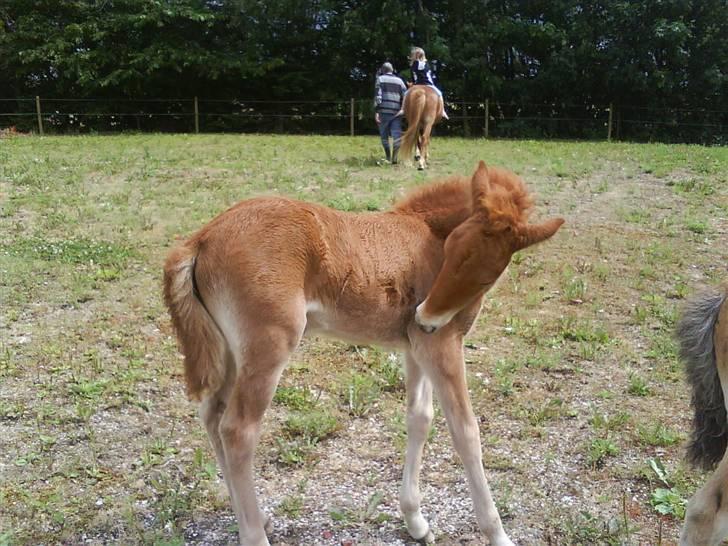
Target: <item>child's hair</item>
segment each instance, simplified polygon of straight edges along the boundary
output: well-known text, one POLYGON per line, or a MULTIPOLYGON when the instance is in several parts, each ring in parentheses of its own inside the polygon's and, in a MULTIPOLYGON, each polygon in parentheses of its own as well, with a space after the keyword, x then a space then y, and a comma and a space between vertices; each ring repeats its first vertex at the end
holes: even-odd
POLYGON ((413 47, 411 50, 410 56, 410 60, 413 61, 427 61, 426 57, 425 52, 422 48, 418 47, 413 47))

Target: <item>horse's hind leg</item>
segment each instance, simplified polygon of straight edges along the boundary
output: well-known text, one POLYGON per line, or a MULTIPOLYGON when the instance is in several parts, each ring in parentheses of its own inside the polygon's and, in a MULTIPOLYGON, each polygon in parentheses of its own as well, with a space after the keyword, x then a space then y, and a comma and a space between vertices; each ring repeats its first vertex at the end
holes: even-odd
POLYGON ((268 542, 264 528, 266 522, 257 502, 253 477, 253 458, 259 436, 261 420, 272 399, 281 373, 291 353, 299 342, 305 327, 305 310, 302 306, 285 314, 268 311, 266 317, 277 317, 275 323, 259 325, 246 330, 242 347, 234 355, 238 375, 232 385, 227 405, 220 420, 219 427, 222 449, 229 473, 228 477, 234 509, 238 520, 240 543, 249 546, 266 546, 268 542))
POLYGON ((416 540, 424 540, 431 543, 434 539, 428 523, 422 515, 420 508, 421 496, 419 486, 419 478, 422 460, 422 453, 429 431, 433 416, 432 397, 432 384, 409 352, 406 356, 407 429, 407 445, 402 484, 400 492, 400 507, 410 535, 416 540))
POLYGON ((691 499, 687 507, 685 522, 680 537, 680 546, 714 546, 720 544, 728 534, 728 455, 722 460, 713 474, 705 484, 691 499))
MULTIPOLYGON (((680 546, 711 546, 719 544, 728 536, 728 452, 726 452, 715 471, 705 484, 691 499, 687 508, 685 521, 680 538, 680 546)), ((725 403, 728 409, 728 301, 723 303, 714 329, 713 344, 716 365, 725 403)))
POLYGON ((418 170, 424 170, 426 166, 425 158, 426 150, 426 143, 424 135, 421 131, 418 137, 418 141, 415 159, 418 163, 418 170))

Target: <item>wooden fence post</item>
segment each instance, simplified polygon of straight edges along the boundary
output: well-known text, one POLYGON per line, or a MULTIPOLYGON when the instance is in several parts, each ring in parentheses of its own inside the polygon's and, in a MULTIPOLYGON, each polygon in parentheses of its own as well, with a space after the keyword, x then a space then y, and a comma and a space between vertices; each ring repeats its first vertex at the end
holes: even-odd
POLYGON ((199 115, 198 102, 198 98, 196 95, 194 98, 194 115, 195 129, 195 133, 198 134, 199 132, 199 115))
POLYGON ((470 129, 468 113, 467 108, 467 104, 464 100, 462 104, 463 112, 463 135, 466 137, 470 137, 470 129))
POLYGON ((608 133, 607 137, 608 141, 612 141, 613 116, 613 103, 610 103, 609 108, 608 129, 608 133))
POLYGON ((41 111, 40 97, 36 95, 36 107, 37 119, 40 137, 44 135, 41 111))
POLYGON ((355 132, 355 99, 351 97, 350 102, 350 136, 354 136, 355 132))
POLYGON ((484 136, 486 139, 489 138, 489 99, 485 99, 485 117, 484 122, 485 120, 484 131, 484 136))

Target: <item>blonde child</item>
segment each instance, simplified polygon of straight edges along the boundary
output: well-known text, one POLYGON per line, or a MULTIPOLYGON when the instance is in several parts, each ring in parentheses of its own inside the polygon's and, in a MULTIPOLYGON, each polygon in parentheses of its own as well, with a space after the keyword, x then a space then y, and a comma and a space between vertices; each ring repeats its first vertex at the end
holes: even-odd
MULTIPOLYGON (((433 88, 441 98, 443 96, 442 92, 435 85, 433 80, 431 67, 426 57, 425 51, 419 47, 414 47, 411 51, 409 59, 411 63, 411 69, 413 81, 412 85, 427 85, 433 88)), ((443 109, 443 118, 448 119, 450 118, 443 109)))

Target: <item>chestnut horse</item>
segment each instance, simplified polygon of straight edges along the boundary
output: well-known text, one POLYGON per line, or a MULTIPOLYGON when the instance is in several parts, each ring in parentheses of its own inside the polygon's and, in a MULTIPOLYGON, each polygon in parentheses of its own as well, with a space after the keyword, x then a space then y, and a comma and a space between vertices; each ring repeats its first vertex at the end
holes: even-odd
POLYGON ((439 122, 442 117, 444 106, 443 100, 433 87, 425 85, 414 85, 408 91, 405 97, 403 108, 405 117, 408 123, 408 127, 402 136, 399 154, 405 161, 409 161, 415 152, 415 160, 419 162, 418 169, 423 170, 427 165, 429 158, 429 150, 430 138, 433 125, 439 122))
POLYGON ((359 343, 375 343, 405 351, 407 406, 407 448, 400 496, 401 510, 412 538, 432 540, 430 529, 420 510, 419 476, 423 449, 433 415, 433 387, 441 403, 456 450, 463 462, 479 526, 495 546, 512 545, 503 528, 483 470, 478 424, 469 401, 463 355, 463 338, 477 317, 484 295, 507 267, 513 253, 551 237, 565 221, 558 217, 536 225, 527 223, 533 199, 517 175, 481 163, 472 177, 455 177, 417 189, 388 212, 353 214, 280 197, 263 197, 242 201, 217 217, 168 255, 164 269, 164 294, 184 357, 188 395, 201 400, 200 412, 232 499, 242 545, 266 545, 269 524, 256 499, 252 466, 262 416, 269 405, 286 362, 304 334, 323 332, 359 343))
POLYGON ((728 282, 721 289, 704 291, 687 302, 677 326, 677 335, 680 346, 680 355, 686 366, 687 377, 692 388, 692 404, 694 411, 692 439, 688 447, 688 458, 694 465, 709 469, 718 466, 715 472, 689 502, 680 539, 680 546, 711 546, 720 544, 728 535, 728 454, 726 450, 728 443, 728 305, 728 282))

